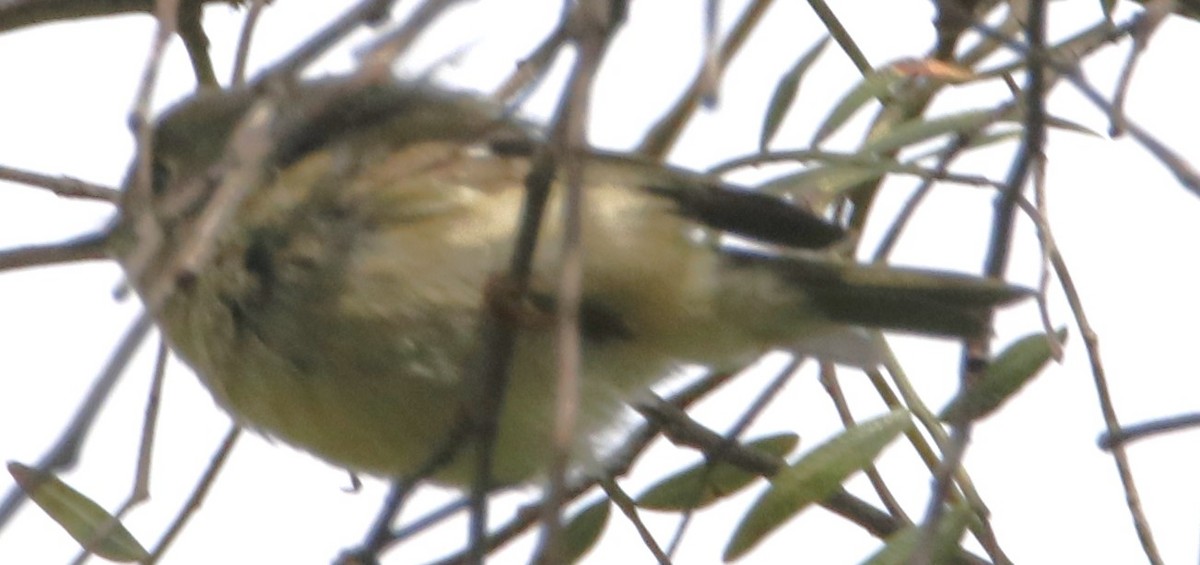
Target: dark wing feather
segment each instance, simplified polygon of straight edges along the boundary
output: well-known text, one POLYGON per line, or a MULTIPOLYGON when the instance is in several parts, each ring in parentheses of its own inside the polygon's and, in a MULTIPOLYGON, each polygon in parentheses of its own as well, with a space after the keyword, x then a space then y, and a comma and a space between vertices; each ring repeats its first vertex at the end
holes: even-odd
POLYGON ((674 200, 682 214, 717 229, 756 241, 788 247, 807 249, 825 248, 841 240, 845 234, 844 230, 806 210, 775 197, 712 183, 696 186, 660 185, 644 187, 646 191, 674 200))

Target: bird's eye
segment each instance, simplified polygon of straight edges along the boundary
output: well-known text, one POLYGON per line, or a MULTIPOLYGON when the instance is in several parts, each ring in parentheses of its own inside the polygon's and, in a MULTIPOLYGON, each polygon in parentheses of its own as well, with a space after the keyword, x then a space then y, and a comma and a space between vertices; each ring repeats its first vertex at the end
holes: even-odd
POLYGON ((172 180, 173 174, 171 168, 165 163, 161 159, 155 158, 152 163, 151 168, 151 186, 152 192, 156 197, 161 196, 165 193, 172 180))

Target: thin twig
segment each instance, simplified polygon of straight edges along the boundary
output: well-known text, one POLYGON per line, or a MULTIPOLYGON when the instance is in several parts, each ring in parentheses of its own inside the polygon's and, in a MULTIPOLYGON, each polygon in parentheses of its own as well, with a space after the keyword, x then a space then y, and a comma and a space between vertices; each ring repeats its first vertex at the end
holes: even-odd
MULTIPOLYGON (((697 74, 688 88, 675 103, 647 132, 638 146, 637 153, 649 159, 662 160, 674 145, 680 134, 698 107, 708 86, 702 68, 697 74)), ((741 49, 750 35, 772 4, 773 0, 755 0, 746 8, 721 46, 717 63, 720 68, 725 68, 741 49)))
POLYGON ((420 518, 392 532, 392 540, 399 543, 441 523, 458 512, 468 508, 469 500, 464 497, 456 500, 424 515, 420 518))
MULTIPOLYGON (((761 390, 735 423, 724 433, 727 443, 734 444, 757 419, 765 410, 769 403, 775 399, 783 388, 791 379, 803 361, 802 357, 793 356, 791 360, 777 373, 774 379, 761 390)), ((681 542, 684 533, 694 514, 694 508, 689 507, 683 514, 669 544, 668 554, 673 555, 681 542)), ((708 481, 708 474, 714 467, 716 460, 708 459, 705 474, 701 479, 702 483, 708 481)), ((697 489, 695 502, 699 503, 699 498, 703 493, 697 489)))
POLYGON ((513 100, 519 93, 528 91, 530 86, 539 83, 548 71, 552 62, 568 38, 567 31, 567 21, 571 12, 569 3, 564 3, 559 22, 547 37, 528 55, 518 62, 512 74, 493 92, 492 97, 499 102, 507 104, 513 100))
POLYGON ((250 6, 244 19, 237 43, 233 68, 231 75, 231 86, 240 87, 246 83, 246 71, 253 34, 261 15, 267 4, 267 0, 251 0, 250 6))
POLYGON ((83 544, 85 549, 76 556, 73 564, 81 564, 94 553, 95 543, 106 538, 120 524, 120 520, 134 507, 149 499, 149 486, 152 450, 158 418, 158 414, 168 352, 165 340, 160 336, 151 385, 147 400, 143 422, 143 431, 138 453, 137 466, 132 487, 128 497, 113 514, 113 518, 93 535, 91 543, 83 544))
POLYGON ((877 263, 885 262, 898 241, 900 235, 915 213, 920 204, 933 188, 934 184, 933 180, 946 175, 951 162, 969 145, 972 135, 963 133, 955 136, 943 152, 931 175, 925 178, 892 221, 891 225, 879 244, 873 257, 873 261, 877 263))
POLYGON ((241 427, 236 424, 231 424, 229 429, 217 450, 213 455, 204 473, 193 490, 191 495, 169 526, 151 553, 151 557, 143 565, 152 565, 158 561, 182 531, 188 521, 199 509, 232 451, 241 432, 241 427))
POLYGON ((582 358, 582 342, 579 326, 579 311, 582 300, 584 277, 584 245, 583 238, 585 157, 588 149, 586 131, 593 83, 612 36, 623 22, 627 7, 624 0, 592 0, 578 3, 570 18, 569 34, 573 39, 577 53, 576 63, 568 82, 563 104, 554 124, 550 141, 560 153, 565 176, 563 207, 563 234, 556 314, 556 352, 558 375, 556 380, 555 413, 553 433, 554 455, 548 475, 549 479, 544 508, 542 537, 538 554, 549 563, 559 563, 563 554, 561 516, 567 493, 566 478, 569 454, 574 440, 578 415, 582 358))
MULTIPOLYGON (((44 472, 55 472, 71 468, 77 460, 85 438, 120 377, 153 325, 149 316, 143 312, 132 324, 113 351, 109 359, 70 422, 53 445, 34 467, 44 472)), ((8 522, 26 499, 24 492, 15 487, 8 492, 0 506, 0 530, 8 522)))
MULTIPOLYGON (((136 159, 133 171, 125 189, 121 213, 126 216, 139 218, 132 225, 138 242, 137 249, 125 260, 126 275, 133 280, 147 268, 162 243, 162 227, 158 225, 150 208, 152 203, 153 133, 151 122, 152 97, 161 68, 162 60, 167 43, 176 30, 178 0, 158 0, 156 8, 157 27, 143 69, 143 73, 129 118, 136 144, 136 159)), ((155 308, 148 308, 148 312, 155 313, 155 308)))
MULTIPOLYGON (((663 431, 674 443, 692 446, 700 450, 706 455, 734 465, 742 469, 768 477, 775 475, 783 466, 783 461, 737 444, 729 444, 718 434, 697 423, 679 409, 661 401, 652 401, 639 404, 636 408, 649 419, 663 427, 663 431)), ((851 495, 840 488, 818 504, 823 507, 854 522, 876 537, 884 538, 899 530, 903 525, 890 515, 851 495)), ((964 552, 963 557, 974 563, 986 563, 979 558, 964 552)))
MULTIPOLYGON (((844 427, 849 429, 857 425, 838 381, 836 365, 829 362, 819 362, 820 381, 832 400, 844 427)), ((870 464, 864 468, 864 472, 880 500, 891 515, 904 524, 911 524, 911 520, 893 495, 874 464, 870 464)))
MULTIPOLYGON (((884 365, 890 375, 903 402, 901 403, 877 369, 867 370, 866 374, 881 397, 889 408, 906 407, 924 428, 940 451, 944 451, 951 441, 940 422, 918 394, 887 344, 880 338, 880 348, 887 353, 884 365)), ((951 500, 957 502, 961 496, 980 519, 970 525, 972 533, 994 563, 1001 565, 1011 563, 996 539, 988 517, 990 511, 975 487, 965 468, 960 467, 955 476, 955 482, 960 492, 950 491, 951 500)), ((924 435, 911 428, 905 432, 908 440, 931 473, 936 473, 942 462, 924 435)))
MULTIPOLYGON (((1026 67, 1028 76, 1024 100, 1026 113, 1024 136, 1021 149, 1010 168, 1007 178, 1009 186, 999 194, 996 201, 991 234, 984 267, 985 277, 1003 279, 1011 249, 1017 205, 1033 161, 1044 159, 1046 78, 1044 61, 1045 55, 1046 12, 1045 0, 1034 0, 1031 4, 1025 32, 1029 42, 1026 67)), ((943 460, 935 474, 935 482, 923 519, 921 540, 911 559, 915 565, 925 565, 932 557, 932 550, 938 526, 950 496, 954 476, 961 466, 971 436, 972 422, 968 421, 951 422, 951 441, 943 450, 943 460)), ((965 391, 977 385, 986 369, 990 353, 989 337, 967 340, 963 351, 960 388, 965 391)))
POLYGON ((1144 439, 1150 436, 1192 428, 1200 426, 1200 414, 1193 413, 1154 420, 1138 424, 1122 426, 1116 433, 1106 431, 1098 440, 1098 446, 1102 449, 1108 451, 1118 446, 1124 446, 1133 441, 1144 439))
MULTIPOLYGON (((31 26, 61 21, 74 21, 92 17, 101 17, 132 13, 154 13, 156 6, 155 0, 6 0, 0 3, 0 33, 31 26)), ((231 4, 237 0, 199 0, 206 4, 231 4)))
MULTIPOLYGON (((1200 197, 1200 174, 1180 154, 1173 150, 1152 134, 1123 115, 1118 116, 1114 107, 1101 93, 1084 78, 1079 66, 1073 61, 1068 63, 1061 61, 1054 57, 1047 57, 1041 61, 1066 79, 1091 103, 1106 114, 1110 121, 1122 123, 1125 131, 1174 175, 1180 184, 1189 191, 1200 197)), ((975 25, 974 29, 983 33, 1020 54, 1027 56, 1028 51, 1026 47, 1007 37, 999 35, 987 26, 975 25)), ((1130 25, 1116 27, 1099 25, 1102 40, 1113 41, 1130 30, 1130 25)))
POLYGON ((92 183, 71 177, 61 176, 51 176, 33 172, 5 166, 0 166, 0 179, 46 189, 58 196, 102 201, 112 203, 120 202, 120 191, 114 188, 92 183))
POLYGON ((371 563, 376 562, 378 558, 399 536, 395 535, 391 528, 391 524, 400 511, 415 485, 411 482, 398 480, 391 483, 383 504, 372 523, 368 528, 368 532, 362 545, 358 548, 352 550, 344 551, 335 562, 339 564, 344 563, 350 564, 371 563))
POLYGON ((0 271, 11 270, 40 266, 46 266, 90 260, 107 259, 108 234, 102 233, 85 235, 63 243, 24 246, 0 251, 0 271))
MULTIPOLYGON (((509 367, 515 347, 516 329, 506 318, 504 301, 522 301, 532 272, 533 259, 546 206, 561 155, 561 149, 566 147, 565 137, 571 98, 576 94, 573 90, 561 99, 551 129, 550 142, 542 147, 535 156, 525 181, 525 195, 520 222, 506 280, 498 281, 495 286, 504 287, 498 303, 485 295, 485 302, 490 306, 482 312, 481 331, 482 354, 474 368, 464 376, 464 396, 465 418, 470 424, 475 450, 475 477, 471 490, 471 513, 467 562, 480 564, 491 546, 487 532, 487 498, 490 488, 495 437, 507 387, 509 367)), ((574 72, 579 74, 583 57, 579 58, 574 72)), ((571 37, 570 28, 564 27, 565 37, 571 37)), ((548 499, 552 500, 555 490, 552 485, 548 499)), ((580 84, 580 78, 573 78, 572 85, 580 84)))
POLYGON ((721 0, 706 0, 703 17, 703 51, 701 69, 699 73, 700 97, 706 107, 713 107, 717 103, 719 92, 720 77, 724 66, 720 64, 717 45, 719 6, 721 0))
MULTIPOLYGON (((1099 350, 1099 337, 1088 321, 1084 313, 1081 301, 1061 254, 1055 252, 1051 257, 1056 272, 1075 317, 1086 349, 1094 380, 1095 388, 1107 429, 1110 434, 1118 433, 1121 429, 1113 400, 1107 382, 1107 378, 1099 350)), ((1123 446, 1117 443, 1111 450, 1126 497, 1126 502, 1138 536, 1149 562, 1155 564, 1163 563, 1152 534, 1148 520, 1141 506, 1140 499, 1134 480, 1130 462, 1123 446)))
MULTIPOLYGON (((241 203, 253 188, 262 184, 267 174, 268 161, 274 147, 271 128, 275 121, 278 105, 276 100, 264 99, 253 104, 241 119, 229 141, 220 167, 223 171, 219 185, 209 193, 203 207, 194 220, 172 228, 183 231, 180 243, 169 256, 161 259, 166 268, 155 273, 144 287, 141 297, 149 312, 157 312, 178 283, 193 278, 205 268, 213 253, 217 236, 231 222, 241 203)), ((126 261, 126 271, 131 280, 141 279, 151 264, 148 258, 154 255, 138 255, 139 262, 126 261)), ((204 177, 186 179, 187 185, 180 188, 181 192, 194 190, 203 194, 208 179, 204 177)), ((141 220, 153 222, 152 217, 141 220)))
POLYGON ((203 3, 197 0, 182 0, 179 7, 177 26, 177 32, 183 43, 188 54, 198 86, 198 90, 218 90, 220 86, 217 79, 209 51, 210 43, 202 25, 203 3))
POLYGON ((471 513, 467 563, 480 563, 486 551, 493 547, 488 541, 486 533, 487 515, 487 497, 490 490, 492 456, 500 412, 503 407, 517 330, 505 317, 503 300, 521 301, 526 291, 532 268, 532 262, 545 209, 555 175, 556 161, 554 153, 543 148, 535 157, 525 181, 525 196, 522 207, 522 215, 509 268, 508 279, 496 284, 505 288, 499 301, 489 299, 486 288, 484 301, 487 306, 481 313, 481 356, 464 377, 463 419, 468 423, 474 447, 475 476, 470 493, 471 513))
MULTIPOLYGON (((658 428, 649 422, 634 429, 610 455, 604 464, 602 475, 608 477, 619 477, 627 473, 637 459, 658 435, 658 428)), ((542 502, 522 508, 508 523, 493 530, 484 542, 486 552, 500 548, 538 523, 543 512, 542 507, 544 503, 544 496, 542 502)), ((718 372, 701 379, 668 398, 667 402, 681 408, 686 408, 703 398, 732 378, 733 372, 718 372)), ((597 479, 583 477, 569 486, 567 499, 573 500, 582 495, 597 484, 597 479)), ((437 565, 455 565, 468 563, 477 550, 471 546, 461 552, 436 562, 437 565)))
POLYGON ((404 22, 394 30, 384 34, 367 47, 365 54, 361 59, 359 73, 377 78, 391 76, 391 69, 394 64, 409 48, 421 34, 449 9, 464 0, 427 0, 416 8, 404 22))
MULTIPOLYGON (((129 505, 148 499, 153 448, 157 427, 163 383, 165 379, 166 364, 169 357, 169 349, 165 340, 160 336, 150 390, 147 397, 144 415, 143 433, 139 447, 138 467, 129 505)), ((124 506, 118 516, 123 515, 128 508, 124 506)))
MULTIPOLYGON (((615 477, 624 475, 659 432, 659 426, 652 422, 665 421, 679 437, 696 438, 695 442, 713 446, 713 452, 720 450, 724 442, 719 434, 703 427, 685 416, 678 418, 678 410, 662 411, 663 401, 640 403, 641 409, 656 414, 651 421, 637 428, 628 435, 625 441, 604 463, 604 476, 615 477)), ((898 531, 903 526, 886 513, 848 493, 842 488, 819 504, 832 512, 858 525, 878 538, 884 538, 898 531)), ((541 515, 541 504, 522 508, 508 523, 494 530, 485 543, 489 551, 497 549, 532 527, 541 515)), ((670 397, 665 403, 680 410, 704 397, 732 377, 733 373, 719 372, 699 381, 670 397)), ((732 444, 725 453, 726 460, 747 470, 769 476, 778 470, 779 462, 755 451, 732 444)), ((570 485, 569 492, 571 500, 582 494, 597 483, 593 478, 570 485)), ((436 565, 456 565, 468 562, 468 551, 436 561, 436 565)), ((983 559, 964 553, 964 557, 972 564, 987 564, 983 559)))
MULTIPOLYGON (((1022 210, 1032 218, 1041 238, 1047 243, 1046 251, 1081 334, 1093 376, 1094 386, 1109 436, 1119 436, 1123 429, 1116 414, 1115 406, 1107 382, 1107 376, 1099 349, 1099 338, 1087 317, 1078 291, 1066 262, 1052 236, 1048 224, 1031 205, 1023 203, 1022 210)), ((1135 484, 1131 465, 1123 444, 1118 442, 1110 447, 1126 497, 1126 501, 1137 535, 1150 563, 1158 564, 1163 562, 1157 548, 1135 484)))
POLYGON ((292 51, 281 61, 260 74, 260 80, 270 80, 274 77, 297 77, 302 70, 360 26, 381 20, 387 16, 396 0, 361 0, 298 47, 292 51))
POLYGON ((611 500, 622 512, 634 527, 644 545, 651 553, 659 565, 670 565, 671 560, 659 545, 638 514, 635 502, 631 498, 613 479, 602 479, 599 484, 611 500))
MULTIPOLYGON (((984 35, 978 39, 976 44, 964 50, 963 54, 958 59, 957 64, 966 68, 972 68, 993 54, 998 48, 1000 43, 990 36, 984 35)), ((1005 11, 1004 20, 994 28, 998 35, 1006 37, 1021 32, 1024 24, 1015 15, 1011 9, 1005 11)), ((976 10, 980 13, 987 13, 1000 4, 1001 0, 984 0, 977 3, 976 10)))
POLYGON ((980 1, 976 0, 935 0, 936 15, 933 22, 938 37, 932 54, 937 59, 945 61, 953 61, 956 46, 963 32, 967 30, 971 22, 975 20, 977 13, 983 13, 979 8, 980 1))
POLYGON ((367 531, 362 544, 355 548, 344 550, 338 559, 337 563, 371 563, 403 538, 401 534, 391 529, 391 525, 399 514, 409 495, 425 480, 448 465, 453 459, 463 451, 464 441, 470 436, 469 422, 464 418, 460 418, 452 429, 448 430, 435 450, 412 475, 392 482, 384 502, 367 531))
POLYGON ((1150 38, 1159 27, 1167 15, 1171 13, 1176 0, 1154 0, 1145 3, 1146 9, 1136 17, 1131 32, 1132 43, 1128 57, 1119 77, 1113 99, 1113 112, 1111 117, 1109 134, 1114 137, 1120 136, 1124 131, 1123 119, 1126 96, 1130 86, 1134 69, 1141 56, 1148 46, 1150 38))
POLYGON ((825 26, 827 30, 861 73, 865 77, 873 73, 874 68, 848 32, 824 0, 809 0, 809 4, 825 26))
MULTIPOLYGON (((1050 345, 1052 358, 1059 362, 1063 360, 1064 354, 1063 345, 1057 337, 1056 329, 1051 319, 1049 307, 1049 288, 1051 280, 1051 270, 1049 252, 1055 245, 1050 233, 1048 218, 1048 202, 1046 196, 1046 160, 1039 160, 1035 165, 1033 184, 1037 211, 1037 232, 1042 253, 1039 269, 1039 279, 1036 297, 1040 317, 1047 340, 1050 345)), ((1027 203, 1023 200, 1020 205, 1025 209, 1027 203)))

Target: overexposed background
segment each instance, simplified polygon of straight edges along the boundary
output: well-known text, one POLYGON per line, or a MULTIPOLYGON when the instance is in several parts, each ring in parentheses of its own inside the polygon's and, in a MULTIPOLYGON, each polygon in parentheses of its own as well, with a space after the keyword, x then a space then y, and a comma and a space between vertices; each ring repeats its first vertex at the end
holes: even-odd
MULTIPOLYGON (((1053 131, 1048 146, 1051 220, 1100 340, 1119 414, 1126 423, 1196 410, 1200 389, 1190 352, 1195 348, 1200 284, 1191 243, 1200 240, 1200 202, 1133 142, 1053 131)), ((1053 366, 1001 412, 978 425, 966 464, 991 510, 1000 544, 1016 562, 1143 562, 1111 459, 1094 445, 1103 426, 1079 334, 1073 328, 1064 365, 1053 366)), ((118 185, 134 148, 125 123, 153 30, 152 18, 141 15, 41 26, 0 36, 0 164, 118 185)), ((0 273, 0 459, 34 463, 55 439, 138 307, 111 299, 122 275, 113 263, 92 264, 0 273)), ((323 563, 361 538, 380 501, 383 485, 370 480, 362 492, 348 495, 346 474, 295 450, 246 434, 204 507, 166 557, 166 563, 323 563)), ((630 148, 691 78, 699 61, 702 1, 633 3, 631 18, 614 45, 597 85, 591 137, 597 147, 630 148)), ((777 78, 825 31, 805 3, 780 1, 725 76, 720 107, 693 120, 671 160, 693 168, 756 150, 761 117, 777 78)), ((447 83, 488 92, 556 22, 558 1, 469 3, 437 26, 405 65, 405 72, 418 75, 432 68, 447 83)), ((125 520, 143 543, 150 546, 178 508, 228 426, 228 419, 178 362, 166 382, 149 502, 125 520)), ((1195 132, 1200 126, 1200 86, 1191 79, 1200 23, 1172 17, 1155 37, 1129 92, 1128 115, 1192 162, 1200 163, 1195 132)), ((1130 450, 1142 500, 1167 563, 1195 563, 1200 553, 1200 459, 1193 456, 1200 435, 1190 431, 1135 444, 1130 450)), ((148 347, 115 392, 68 482, 108 507, 118 505, 130 487, 154 347, 148 347)), ((897 262, 979 272, 989 226, 992 192, 949 184, 936 190, 895 255, 897 262)), ((101 227, 111 212, 106 205, 70 201, 22 186, 0 183, 0 249, 63 239, 101 227)), ((933 42, 932 2, 840 2, 832 6, 874 65, 881 66, 897 55, 921 57, 933 42)), ((743 561, 852 563, 872 553, 878 543, 840 519, 812 508, 743 561)), ((776 147, 804 147, 818 121, 860 75, 832 44, 808 76, 776 147)), ((794 428, 808 448, 841 429, 831 405, 810 369, 792 383, 758 433, 794 428)), ((36 507, 29 505, 0 535, 0 563, 60 563, 73 558, 78 546, 36 507)), ((268 64, 337 13, 338 4, 281 0, 265 12, 254 46, 252 69, 268 64)), ((958 350, 954 343, 899 338, 901 361, 929 403, 938 408, 956 389, 958 350)), ((678 563, 714 563, 753 491, 699 515, 679 554, 678 563)), ((899 441, 888 453, 884 475, 914 518, 923 513, 929 478, 899 441)), ((242 16, 228 7, 210 7, 205 15, 219 77, 227 77, 242 16)), ((720 430, 770 376, 763 373, 748 376, 703 406, 698 416, 720 430)), ((596 562, 651 562, 627 523, 614 513, 607 538, 590 558, 596 562)), ((464 521, 392 553, 394 563, 420 562, 462 547, 464 521)), ((171 47, 156 105, 161 108, 192 90, 192 73, 178 41, 171 47)), ((1050 112, 1106 132, 1105 118, 1067 85, 1060 85, 1049 101, 1050 112)), ((1052 3, 1051 39, 1063 37, 1101 17, 1097 2, 1052 3)), ((995 81, 944 94, 932 114, 988 105, 1006 94, 995 81)), ((635 494, 648 482, 697 457, 664 445, 626 483, 635 494)), ((1023 221, 1012 268, 1014 281, 1035 285, 1039 255, 1031 227, 1023 221)), ((1110 92, 1128 42, 1104 50, 1085 66, 1086 76, 1104 92, 1110 92)), ((1003 178, 1014 143, 957 163, 955 169, 1003 178)), ((1031 305, 1001 316, 999 345, 1039 328, 1031 305)), ((860 419, 881 412, 864 380, 848 372, 842 380, 860 419)), ((552 79, 526 106, 531 116, 545 116, 555 96, 552 79)), ((903 203, 916 181, 889 180, 881 199, 903 203)), ((867 121, 866 114, 829 146, 852 150, 867 121)), ((352 43, 322 63, 325 71, 350 68, 352 43)), ((674 517, 647 513, 647 520, 664 539, 672 532, 674 517)), ((451 499, 433 488, 419 496, 411 510, 451 499)), ((1050 301, 1057 325, 1071 321, 1059 292, 1050 301)), ((730 1, 722 9, 726 26, 744 3, 730 1)), ((525 554, 517 547, 498 562, 522 562, 525 554)), ((851 488, 872 500, 864 481, 856 479, 851 488)), ((867 239, 878 236, 887 222, 877 221, 867 239)), ((1117 14, 1128 17, 1134 6, 1126 1, 1117 14)))

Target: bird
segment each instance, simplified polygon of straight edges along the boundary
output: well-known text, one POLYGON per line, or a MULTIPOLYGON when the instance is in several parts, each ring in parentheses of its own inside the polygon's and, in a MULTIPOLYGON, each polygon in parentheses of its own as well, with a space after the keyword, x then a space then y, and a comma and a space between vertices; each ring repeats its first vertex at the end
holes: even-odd
MULTIPOLYGON (((237 422, 351 471, 392 478, 412 477, 436 455, 460 420, 470 371, 481 362, 480 320, 504 279, 514 247, 532 161, 550 143, 542 129, 486 96, 420 81, 390 79, 363 85, 335 77, 293 82, 277 106, 276 134, 257 162, 262 170, 211 241, 208 259, 176 283, 152 311, 169 345, 237 422)), ((842 227, 794 203, 692 171, 621 153, 589 150, 583 158, 583 285, 579 311, 581 403, 570 459, 579 468, 594 464, 606 434, 619 425, 625 404, 684 365, 730 366, 777 348, 811 354, 803 344, 876 328, 958 339, 985 335, 992 309, 1029 295, 1027 290, 1001 281, 948 272, 860 264, 826 251, 846 238, 842 227)), ((234 143, 240 123, 254 118, 260 92, 243 88, 199 94, 164 112, 153 127, 149 190, 126 189, 112 229, 110 252, 126 270, 133 290, 148 297, 192 232, 202 210, 242 156, 234 143), (146 238, 146 224, 157 226, 157 237, 146 238)), ((554 317, 558 307, 558 280, 565 185, 553 183, 526 289, 509 308, 515 339, 496 430, 492 473, 496 484, 523 484, 543 478, 551 457, 556 375, 554 317)), ((436 483, 466 487, 474 477, 471 449, 461 448, 431 476, 436 483)), ((851 364, 877 364, 869 352, 849 354, 851 364)))

